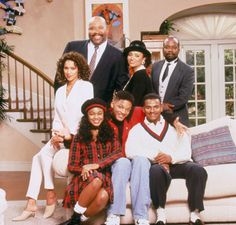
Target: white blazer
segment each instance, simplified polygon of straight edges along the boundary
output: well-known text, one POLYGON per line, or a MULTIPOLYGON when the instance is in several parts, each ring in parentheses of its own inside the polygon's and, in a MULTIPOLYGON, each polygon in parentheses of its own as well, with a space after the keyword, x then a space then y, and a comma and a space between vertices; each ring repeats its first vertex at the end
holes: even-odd
POLYGON ((94 95, 93 90, 93 85, 88 81, 81 80, 77 80, 70 92, 68 96, 66 98, 66 90, 67 84, 64 85, 57 90, 55 98, 54 108, 55 114, 53 122, 52 128, 56 130, 60 130, 64 128, 65 128, 66 125, 69 129, 71 134, 76 134, 82 115, 81 108, 82 104, 87 100, 93 98, 94 95))

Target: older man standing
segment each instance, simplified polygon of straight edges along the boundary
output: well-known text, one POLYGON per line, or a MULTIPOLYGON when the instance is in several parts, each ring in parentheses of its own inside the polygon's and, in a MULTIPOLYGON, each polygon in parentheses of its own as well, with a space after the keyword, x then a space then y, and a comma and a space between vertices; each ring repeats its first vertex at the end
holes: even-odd
POLYGON ((192 94, 193 90, 194 76, 194 71, 191 67, 180 60, 178 56, 180 49, 180 45, 179 41, 176 37, 172 36, 168 36, 163 43, 163 53, 165 60, 158 61, 153 65, 151 74, 153 86, 154 91, 159 95, 163 104, 163 110, 169 112, 173 112, 175 116, 179 117, 181 123, 186 124, 184 125, 189 126, 188 111, 187 103, 192 94))
MULTIPOLYGON (((72 51, 78 52, 86 58, 88 63, 90 67, 91 73, 90 80, 94 87, 94 96, 102 99, 107 102, 111 101, 114 90, 121 90, 127 81, 128 79, 128 74, 124 59, 121 51, 109 44, 107 39, 108 33, 106 22, 103 17, 95 16, 90 19, 89 24, 88 32, 89 36, 89 40, 76 41, 72 41, 67 44, 65 48, 64 53, 72 51)), ((56 90, 60 85, 60 84, 55 81, 54 86, 56 90)))

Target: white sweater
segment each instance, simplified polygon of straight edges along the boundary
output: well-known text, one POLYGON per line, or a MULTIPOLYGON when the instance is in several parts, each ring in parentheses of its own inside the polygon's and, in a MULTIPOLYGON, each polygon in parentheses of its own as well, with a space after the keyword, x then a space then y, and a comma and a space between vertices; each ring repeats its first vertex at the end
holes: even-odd
MULTIPOLYGON (((143 156, 153 160, 156 155, 160 152, 166 153, 172 157, 172 164, 179 163, 183 163, 191 160, 191 145, 189 136, 186 133, 182 136, 178 136, 176 130, 170 125, 169 125, 166 133, 162 135, 164 139, 158 140, 148 133, 140 123, 132 128, 129 133, 127 141, 125 146, 126 156, 131 159, 136 156, 143 156)), ((159 122, 157 124, 151 123, 145 118, 144 122, 151 131, 160 136, 164 129, 166 121, 161 117, 159 122)))

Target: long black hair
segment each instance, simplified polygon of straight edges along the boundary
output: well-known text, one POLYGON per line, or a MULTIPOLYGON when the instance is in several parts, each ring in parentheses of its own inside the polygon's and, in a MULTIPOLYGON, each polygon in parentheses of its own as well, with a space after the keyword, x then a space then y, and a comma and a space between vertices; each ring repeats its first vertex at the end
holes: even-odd
POLYGON ((99 127, 95 127, 89 122, 87 114, 82 117, 78 131, 78 133, 77 135, 80 142, 86 143, 90 143, 93 139, 92 135, 91 130, 96 129, 98 129, 99 130, 97 138, 97 141, 102 143, 104 144, 114 139, 114 131, 110 124, 109 123, 107 117, 106 112, 104 112, 104 119, 103 121, 99 127))

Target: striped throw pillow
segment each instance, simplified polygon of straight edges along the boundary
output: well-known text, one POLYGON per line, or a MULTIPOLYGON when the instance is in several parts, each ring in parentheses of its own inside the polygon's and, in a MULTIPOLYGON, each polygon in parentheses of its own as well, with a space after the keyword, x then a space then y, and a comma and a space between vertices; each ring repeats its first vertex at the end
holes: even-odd
POLYGON ((204 132, 196 135, 192 135, 191 140, 192 152, 192 156, 193 160, 203 166, 214 165, 219 164, 232 163, 236 162, 236 147, 232 139, 228 126, 224 126, 212 130, 208 132, 204 132))

